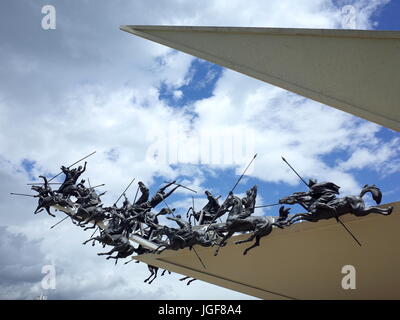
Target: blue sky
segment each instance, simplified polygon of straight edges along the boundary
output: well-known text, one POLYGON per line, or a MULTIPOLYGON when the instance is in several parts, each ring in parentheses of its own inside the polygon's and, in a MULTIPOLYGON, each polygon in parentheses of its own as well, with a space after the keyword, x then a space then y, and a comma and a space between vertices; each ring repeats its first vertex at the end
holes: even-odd
MULTIPOLYGON (((214 64, 198 59, 194 59, 186 76, 187 82, 183 85, 177 88, 169 88, 162 82, 159 88, 160 99, 165 101, 168 105, 174 108, 178 108, 212 96, 216 83, 221 76, 224 68, 214 64), (178 99, 174 98, 173 92, 176 90, 182 91, 182 96, 178 99), (211 70, 215 76, 210 81, 204 81, 211 70), (201 87, 197 84, 201 82, 201 87)), ((380 187, 384 194, 383 201, 385 203, 391 202, 399 200, 400 188, 398 181, 400 181, 400 171, 385 175, 371 167, 351 170, 351 173, 361 185, 368 184, 375 184, 380 187)), ((276 203, 279 198, 296 191, 306 191, 305 187, 301 182, 296 186, 289 186, 283 183, 266 183, 259 179, 249 176, 241 182, 235 191, 239 193, 243 193, 254 184, 259 186, 259 193, 264 199, 264 203, 276 203)), ((373 15, 373 19, 378 23, 374 26, 376 30, 400 30, 400 2, 396 1, 391 1, 379 10, 373 15)), ((205 184, 210 186, 215 190, 217 195, 225 195, 232 188, 239 176, 235 174, 235 169, 220 169, 215 171, 217 172, 217 177, 207 176, 205 184)), ((352 153, 345 150, 337 150, 325 155, 321 157, 324 163, 331 167, 340 161, 345 161, 352 153)), ((384 141, 390 141, 398 136, 398 133, 382 126, 375 136, 384 141)), ((276 210, 268 210, 265 214, 272 215, 276 215, 276 210)), ((288 159, 292 166, 296 167, 296 159, 288 159)), ((311 176, 304 176, 303 179, 316 178, 311 176)), ((360 119, 361 123, 368 121, 360 119)), ((161 182, 162 178, 156 181, 161 182)))
MULTIPOLYGON (((172 108, 177 109, 193 105, 197 101, 211 97, 218 81, 224 72, 224 68, 206 61, 195 58, 191 62, 185 75, 183 84, 179 86, 172 86, 166 81, 161 81, 158 86, 159 99, 172 108), (175 96, 178 91, 180 96, 175 96)), ((354 169, 350 172, 360 185, 376 183, 384 193, 383 202, 391 202, 399 200, 400 187, 398 183, 400 176, 399 171, 386 175, 370 167, 359 169, 354 169)), ((269 183, 251 176, 246 176, 236 188, 236 193, 243 193, 253 185, 259 186, 259 194, 263 199, 263 204, 270 203, 276 203, 279 198, 296 191, 306 191, 305 187, 300 180, 298 184, 294 186, 283 183, 269 183)), ((216 195, 221 195, 222 199, 232 187, 239 177, 235 172, 235 167, 225 169, 214 168, 215 176, 205 174, 203 187, 214 191, 216 195)), ((396 1, 391 1, 373 14, 372 19, 377 22, 374 29, 381 30, 400 30, 400 23, 398 17, 400 13, 400 3, 396 1)), ((345 161, 351 154, 345 150, 336 150, 321 156, 321 160, 328 166, 333 166, 340 161, 345 161)), ((389 141, 399 136, 397 132, 382 127, 375 135, 383 141, 389 141)), ((20 164, 29 175, 30 179, 34 178, 32 174, 36 161, 24 158, 20 164)), ((156 177, 150 187, 154 193, 166 179, 165 177, 156 177)), ((108 159, 115 161, 119 154, 118 148, 112 148, 107 154, 108 159)), ((185 199, 184 195, 176 194, 168 201, 179 201, 185 199)), ((278 206, 274 209, 264 209, 265 214, 276 215, 278 206)), ((195 119, 197 114, 189 108, 184 109, 195 119)), ((203 193, 195 195, 196 201, 200 199, 204 200, 203 193)), ((297 159, 287 159, 295 168, 297 159)), ((157 58, 155 63, 164 64, 167 62, 157 58)), ((190 177, 181 175, 178 179, 190 179, 190 177)), ((306 174, 303 179, 315 178, 306 174)), ((176 50, 168 54, 177 55, 176 50)), ((293 207, 293 211, 300 208, 293 207)), ((282 167, 286 165, 282 161, 282 167)), ((255 152, 262 152, 260 149, 255 152)))
MULTIPOLYGON (((184 77, 184 84, 177 87, 169 86, 165 81, 161 81, 158 87, 159 95, 159 99, 172 108, 179 108, 190 105, 199 100, 206 99, 212 96, 217 82, 223 73, 224 68, 214 64, 196 58, 191 61, 190 66, 184 77), (177 97, 173 94, 180 92, 181 96, 177 97)), ((398 183, 400 176, 399 171, 389 175, 383 175, 371 168, 366 168, 359 170, 352 170, 351 173, 361 184, 374 183, 378 185, 384 193, 387 193, 384 198, 384 202, 390 202, 398 200, 398 192, 400 191, 398 183)), ((294 187, 278 183, 266 183, 259 179, 250 176, 243 180, 236 190, 239 193, 245 192, 245 190, 255 184, 259 186, 260 193, 265 198, 267 203, 275 202, 280 197, 295 191, 304 190, 304 186, 300 183, 294 187), (273 190, 274 197, 270 192, 263 192, 263 190, 273 190)), ((372 18, 377 22, 374 29, 381 30, 400 30, 400 23, 398 17, 400 13, 400 3, 397 1, 391 1, 373 14, 372 18)), ((235 168, 228 169, 215 169, 218 177, 206 176, 204 184, 209 186, 219 194, 224 195, 230 190, 229 186, 233 185, 239 176, 235 174, 235 168)), ((345 160, 349 155, 346 151, 338 150, 322 156, 322 160, 328 165, 332 165, 341 160, 345 160)), ((375 135, 384 141, 389 141, 399 135, 395 131, 382 127, 375 135)), ((23 159, 21 165, 33 180, 32 174, 36 161, 29 159, 23 159)), ((108 154, 108 159, 115 160, 118 155, 118 149, 112 148, 108 154)), ((166 179, 161 177, 156 179, 152 187, 154 191, 158 188, 157 184, 166 179)), ((296 159, 287 159, 296 167, 296 159)), ((312 178, 311 176, 304 176, 305 179, 312 178)), ((275 214, 269 210, 267 214, 275 214)), ((195 118, 196 114, 192 112, 192 116, 195 118)), ((172 51, 172 55, 178 53, 172 51)), ((187 178, 182 175, 181 179, 187 178)))

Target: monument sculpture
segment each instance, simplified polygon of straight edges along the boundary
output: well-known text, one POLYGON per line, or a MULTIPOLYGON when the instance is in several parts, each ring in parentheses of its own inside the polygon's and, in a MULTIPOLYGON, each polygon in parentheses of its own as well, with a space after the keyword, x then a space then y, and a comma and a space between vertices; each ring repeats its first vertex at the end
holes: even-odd
MULTIPOLYGON (((57 216, 50 211, 51 207, 68 214, 65 218, 55 224, 52 228, 68 218, 75 224, 85 230, 95 229, 94 233, 82 244, 99 242, 103 247, 110 246, 111 250, 97 254, 101 256, 106 255, 108 259, 115 259, 115 264, 121 259, 128 258, 134 254, 159 253, 165 250, 180 250, 186 248, 193 250, 204 267, 206 266, 196 251, 196 246, 210 247, 217 246, 215 256, 219 251, 235 233, 249 233, 249 238, 235 242, 235 244, 247 243, 255 240, 253 244, 244 250, 243 255, 260 245, 260 239, 269 235, 276 228, 286 228, 301 221, 317 222, 322 219, 334 218, 341 223, 357 242, 361 244, 339 218, 345 214, 352 214, 356 216, 363 216, 373 213, 384 215, 391 215, 393 207, 381 208, 376 206, 366 207, 362 197, 369 192, 377 204, 381 202, 382 194, 379 188, 374 185, 365 185, 358 196, 339 197, 339 186, 331 182, 318 182, 311 178, 307 183, 284 158, 282 158, 309 189, 304 192, 297 192, 281 199, 276 204, 256 206, 258 189, 256 185, 246 191, 246 195, 242 198, 234 194, 235 189, 251 163, 247 167, 221 205, 209 190, 205 191, 208 202, 200 211, 196 212, 193 205, 187 211, 185 220, 180 214, 175 215, 175 208, 170 209, 164 200, 181 187, 196 193, 196 191, 173 181, 167 182, 150 198, 150 192, 143 182, 139 181, 137 191, 133 202, 129 202, 126 192, 135 179, 133 179, 114 204, 106 207, 100 197, 106 193, 97 193, 96 188, 102 185, 92 187, 82 180, 78 183, 78 179, 86 169, 87 161, 83 167, 71 168, 76 164, 90 156, 95 152, 67 167, 61 165, 61 170, 65 177, 59 188, 53 191, 49 182, 58 176, 48 179, 44 176, 39 176, 44 182, 33 183, 31 189, 35 191, 35 195, 12 193, 12 194, 38 198, 38 205, 33 214, 46 210, 50 216, 57 216), (254 216, 256 208, 280 205, 278 217, 254 216), (284 205, 301 205, 306 212, 295 214, 289 217, 290 208, 284 205), (165 215, 167 219, 177 224, 177 228, 161 224, 157 218, 161 215, 165 215), (154 208, 163 204, 167 205, 155 213, 154 208), (118 207, 118 201, 124 196, 123 204, 118 207), (139 190, 142 194, 136 201, 139 190), (98 229, 100 234, 95 236, 98 229), (226 216, 225 221, 220 220, 226 216)), ((158 267, 148 266, 151 274, 144 282, 152 283, 157 276, 158 267)), ((195 280, 191 279, 188 284, 195 280)))

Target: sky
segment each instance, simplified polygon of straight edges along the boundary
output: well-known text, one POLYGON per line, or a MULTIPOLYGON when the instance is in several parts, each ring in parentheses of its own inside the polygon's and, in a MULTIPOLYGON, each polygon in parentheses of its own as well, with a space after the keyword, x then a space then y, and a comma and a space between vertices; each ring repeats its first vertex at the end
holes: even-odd
MULTIPOLYGON (((49 299, 255 299, 249 296, 199 281, 187 286, 175 274, 157 278, 151 286, 142 282, 149 274, 145 264, 117 264, 96 255, 103 248, 80 245, 91 235, 67 222, 49 230, 59 219, 43 214, 33 215, 37 200, 26 197, 11 197, 10 192, 31 193, 26 183, 37 180, 39 175, 54 176, 62 165, 68 165, 94 151, 83 178, 89 178, 92 185, 105 183, 103 202, 112 204, 134 176, 155 192, 164 181, 174 179, 196 190, 195 206, 200 209, 205 203, 204 190, 225 197, 255 153, 259 154, 248 173, 235 190, 240 195, 255 184, 259 187, 258 204, 275 203, 279 198, 296 191, 306 191, 302 183, 280 159, 284 155, 305 179, 328 180, 340 185, 342 194, 358 194, 363 185, 375 183, 383 191, 383 203, 399 201, 400 147, 398 133, 375 124, 232 71, 119 30, 119 25, 173 25, 314 28, 343 28, 342 7, 352 5, 355 10, 356 29, 399 30, 400 3, 393 0, 354 1, 304 0, 249 1, 227 0, 184 1, 180 0, 136 1, 39 1, 6 0, 0 3, 0 117, 0 299, 32 299, 42 293, 43 267, 49 265, 56 269, 56 288, 43 291, 49 299), (56 29, 42 29, 42 7, 49 4, 56 8, 56 29), (224 145, 226 141, 234 141, 234 153, 224 145)), ((190 205, 192 193, 180 188, 167 202, 183 214, 190 205)), ((276 208, 258 211, 257 215, 276 215, 276 208)), ((132 200, 136 191, 135 185, 127 193, 132 200)))

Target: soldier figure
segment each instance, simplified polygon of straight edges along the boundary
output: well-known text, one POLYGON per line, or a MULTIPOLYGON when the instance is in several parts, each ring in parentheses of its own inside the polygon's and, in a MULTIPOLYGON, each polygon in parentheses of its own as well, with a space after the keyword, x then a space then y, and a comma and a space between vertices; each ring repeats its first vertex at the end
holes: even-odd
POLYGON ((135 203, 136 205, 140 205, 148 201, 149 195, 149 189, 145 186, 143 182, 139 181, 138 184, 139 188, 141 192, 141 196, 140 197, 135 203))
POLYGON ((85 162, 84 167, 80 166, 78 168, 70 169, 66 167, 62 166, 61 167, 62 172, 65 174, 65 180, 58 190, 57 193, 62 193, 64 197, 68 196, 67 188, 75 185, 80 175, 86 170, 86 166, 87 162, 85 162))
POLYGON ((205 193, 209 202, 204 206, 202 210, 196 214, 196 212, 194 217, 198 219, 198 223, 199 225, 203 224, 207 224, 216 219, 216 216, 221 206, 220 205, 217 199, 207 190, 206 189, 205 193))
POLYGON ((319 183, 314 179, 310 179, 308 184, 310 189, 308 194, 311 198, 311 203, 309 207, 309 212, 314 213, 318 210, 328 210, 336 213, 336 209, 328 204, 330 202, 336 199, 336 195, 339 195, 339 191, 340 187, 335 184, 331 182, 325 182, 319 183))
POLYGON ((142 207, 149 208, 153 208, 155 207, 173 193, 176 189, 180 187, 179 185, 174 188, 167 193, 165 193, 165 189, 174 184, 175 184, 176 181, 172 181, 174 182, 169 183, 163 187, 159 189, 153 197, 148 201, 147 201, 141 205, 142 207))
POLYGON ((245 218, 249 216, 253 213, 254 213, 256 200, 257 192, 257 186, 253 186, 252 188, 246 191, 246 198, 245 196, 242 200, 242 203, 244 207, 244 213, 241 218, 245 218))

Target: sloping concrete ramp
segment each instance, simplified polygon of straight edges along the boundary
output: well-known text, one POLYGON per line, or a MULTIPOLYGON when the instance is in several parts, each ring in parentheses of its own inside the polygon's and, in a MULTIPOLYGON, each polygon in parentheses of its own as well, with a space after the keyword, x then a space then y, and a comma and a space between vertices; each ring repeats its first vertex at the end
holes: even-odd
POLYGON ((264 28, 164 26, 120 26, 122 30, 234 70, 368 120, 400 132, 400 31, 348 30, 264 28))
POLYGON ((246 257, 242 255, 243 249, 252 244, 233 245, 233 242, 249 236, 245 235, 237 236, 221 249, 217 257, 213 256, 215 248, 194 247, 207 268, 204 268, 193 250, 165 251, 159 255, 151 254, 132 257, 137 260, 240 292, 264 299, 400 299, 400 201, 383 206, 391 205, 395 207, 394 212, 389 216, 371 214, 365 217, 356 217, 352 215, 344 215, 341 219, 362 244, 361 248, 335 219, 313 223, 305 222, 296 224, 283 230, 277 228, 267 237, 261 238, 261 246, 249 251, 246 257), (342 268, 347 265, 355 266, 356 289, 343 290, 342 279, 347 275, 342 273, 342 268))

